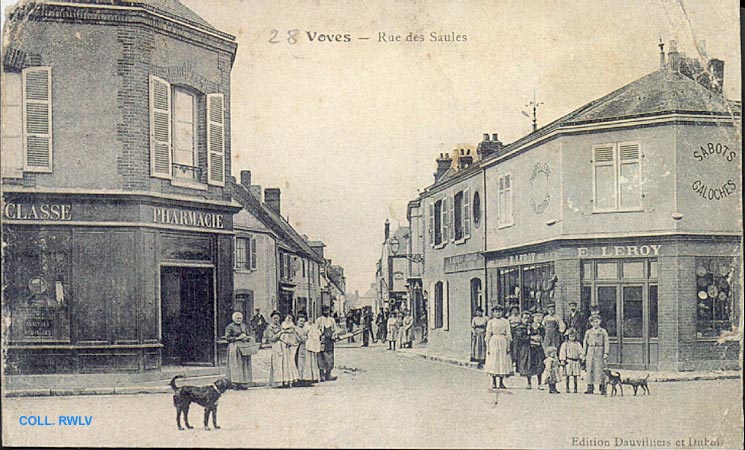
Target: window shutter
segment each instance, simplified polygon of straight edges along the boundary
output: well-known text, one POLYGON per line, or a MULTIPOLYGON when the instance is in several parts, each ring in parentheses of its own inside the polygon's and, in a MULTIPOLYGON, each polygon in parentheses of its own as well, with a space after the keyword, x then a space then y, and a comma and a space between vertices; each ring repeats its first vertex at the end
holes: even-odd
POLYGON ((24 170, 31 172, 44 172, 48 173, 52 171, 52 99, 51 67, 34 67, 25 69, 22 73, 23 83, 23 116, 24 170))
POLYGON ((434 310, 435 310, 434 306, 435 302, 435 283, 430 283, 429 288, 429 295, 427 300, 428 320, 430 329, 435 329, 435 315, 434 310))
POLYGON ((470 201, 470 189, 465 189, 463 196, 463 221, 464 235, 466 239, 470 238, 470 228, 471 220, 470 216, 471 212, 470 201))
POLYGON ((511 174, 507 174, 505 177, 505 188, 507 191, 505 198, 507 203, 505 207, 506 222, 509 224, 513 224, 514 217, 513 216, 513 190, 511 184, 511 174))
POLYGON ((256 238, 251 236, 250 241, 250 269, 252 270, 256 270, 257 266, 256 256, 257 252, 256 245, 256 238))
POLYGON ((641 161, 640 148, 638 143, 621 143, 619 146, 619 185, 618 189, 619 205, 621 209, 637 208, 641 207, 641 161))
POLYGON ((449 221, 450 238, 451 242, 455 242, 455 228, 454 199, 453 195, 448 197, 449 207, 448 217, 449 221))
POLYGON ((442 326, 444 330, 449 330, 449 281, 445 280, 443 284, 443 293, 442 316, 443 324, 442 326))
POLYGON ((616 190, 618 173, 615 164, 616 159, 615 152, 615 144, 597 146, 593 148, 593 208, 597 210, 609 210, 616 209, 618 204, 616 190))
POLYGON ((223 94, 209 94, 207 97, 207 130, 208 152, 208 183, 214 185, 224 186, 225 182, 224 122, 224 98, 223 94))
POLYGON ((0 144, 2 151, 2 163, 0 167, 3 178, 23 178, 24 159, 23 120, 23 81, 21 73, 5 72, 2 76, 2 81, 0 97, 1 109, 0 116, 2 120, 0 144))
POLYGON ((441 201, 441 223, 440 225, 441 229, 442 243, 448 242, 449 238, 448 215, 448 210, 447 197, 444 197, 441 201))
POLYGON ((155 177, 168 179, 172 178, 172 155, 171 151, 172 139, 171 103, 172 103, 170 83, 154 76, 150 76, 150 146, 151 176, 155 177))
POLYGON ((434 227, 435 223, 434 216, 434 204, 430 202, 429 207, 429 240, 430 246, 434 247, 434 227))

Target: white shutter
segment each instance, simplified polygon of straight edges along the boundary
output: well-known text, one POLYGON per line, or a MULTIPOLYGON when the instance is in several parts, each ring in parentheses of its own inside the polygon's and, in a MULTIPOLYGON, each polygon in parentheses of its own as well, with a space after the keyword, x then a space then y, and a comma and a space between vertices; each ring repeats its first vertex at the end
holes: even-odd
POLYGON ((256 270, 257 266, 256 255, 257 255, 256 242, 256 238, 251 236, 250 241, 250 265, 249 263, 250 270, 256 270))
POLYGON ((449 239, 448 214, 448 210, 447 197, 445 197, 440 200, 441 210, 441 220, 440 224, 441 230, 441 243, 447 243, 449 239))
POLYGON ((208 183, 215 185, 224 186, 225 182, 224 119, 224 98, 223 94, 207 94, 207 131, 208 153, 208 183))
POLYGON ((618 208, 617 183, 618 172, 616 166, 615 144, 593 146, 593 208, 596 210, 612 210, 618 208))
POLYGON ((448 200, 448 204, 449 210, 448 214, 449 224, 449 231, 451 243, 455 241, 455 225, 454 202, 454 197, 449 195, 448 200))
POLYGON ((434 247, 434 228, 435 224, 434 215, 434 204, 430 202, 429 207, 429 240, 430 246, 434 247))
POLYGON ((429 293, 427 301, 428 317, 428 321, 430 329, 435 329, 435 283, 430 283, 429 288, 429 293))
POLYGON ((171 88, 169 83, 155 76, 150 76, 150 146, 151 176, 161 178, 172 179, 172 158, 171 147, 172 143, 171 96, 171 88))
POLYGON ((21 73, 3 72, 2 78, 0 98, 1 108, 0 116, 2 120, 0 144, 2 151, 2 163, 0 167, 3 178, 22 178, 24 165, 23 114, 23 82, 21 73))
POLYGON ((445 280, 443 284, 443 295, 442 310, 443 330, 449 330, 449 281, 445 280))
POLYGON ((23 127, 24 171, 52 173, 52 84, 51 67, 34 67, 25 69, 22 73, 23 83, 23 127))
POLYGON ((505 198, 507 203, 505 207, 506 220, 510 225, 514 223, 513 208, 513 191, 511 179, 511 174, 507 174, 505 177, 505 188, 507 191, 505 198))
POLYGON ((470 238, 471 219, 470 215, 471 213, 470 200, 470 189, 465 189, 463 195, 463 213, 462 211, 463 221, 464 235, 465 239, 470 238))
POLYGON ((630 143, 620 143, 618 152, 619 156, 619 187, 618 185, 619 208, 624 209, 632 209, 641 207, 641 162, 640 147, 638 143, 632 142, 630 143))

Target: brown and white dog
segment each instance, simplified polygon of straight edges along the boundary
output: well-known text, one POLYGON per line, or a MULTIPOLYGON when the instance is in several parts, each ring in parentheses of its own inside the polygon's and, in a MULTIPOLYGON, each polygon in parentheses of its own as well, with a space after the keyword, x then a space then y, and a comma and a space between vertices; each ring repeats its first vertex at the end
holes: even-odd
POLYGON ((189 423, 188 419, 189 409, 192 402, 204 407, 204 430, 210 430, 208 422, 211 413, 213 426, 216 430, 220 428, 217 424, 216 415, 219 397, 230 387, 230 382, 226 379, 219 379, 209 386, 185 386, 177 387, 176 380, 185 377, 178 375, 172 378, 170 385, 174 391, 173 402, 177 412, 177 424, 179 431, 184 429, 181 425, 181 415, 183 414, 185 424, 187 428, 193 428, 189 423))
POLYGON ((622 379, 622 384, 630 385, 634 390, 635 397, 639 388, 643 388, 642 389, 643 394, 651 395, 648 385, 649 373, 644 378, 624 377, 622 379))

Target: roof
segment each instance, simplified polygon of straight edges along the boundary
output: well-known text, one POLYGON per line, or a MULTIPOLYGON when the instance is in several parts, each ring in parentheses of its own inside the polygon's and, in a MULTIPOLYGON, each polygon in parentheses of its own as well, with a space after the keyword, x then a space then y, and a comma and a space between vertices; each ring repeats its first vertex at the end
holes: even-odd
POLYGON ((247 210, 273 232, 285 247, 295 252, 307 257, 319 263, 323 263, 323 259, 312 250, 308 244, 286 220, 266 206, 257 199, 242 185, 231 180, 227 182, 226 187, 231 196, 247 210))

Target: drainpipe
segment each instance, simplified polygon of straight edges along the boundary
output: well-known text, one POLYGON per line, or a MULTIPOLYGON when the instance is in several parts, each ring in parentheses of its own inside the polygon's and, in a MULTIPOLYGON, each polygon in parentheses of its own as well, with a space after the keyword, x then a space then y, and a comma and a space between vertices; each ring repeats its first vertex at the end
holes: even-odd
POLYGON ((488 249, 488 231, 487 212, 488 208, 486 182, 486 169, 483 165, 481 168, 483 181, 482 188, 482 196, 483 198, 481 207, 483 216, 482 220, 484 236, 484 286, 482 291, 483 293, 483 303, 482 307, 486 310, 489 303, 489 286, 486 259, 485 253, 488 249))

